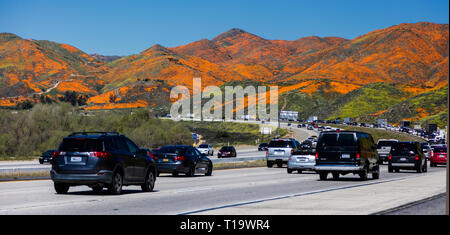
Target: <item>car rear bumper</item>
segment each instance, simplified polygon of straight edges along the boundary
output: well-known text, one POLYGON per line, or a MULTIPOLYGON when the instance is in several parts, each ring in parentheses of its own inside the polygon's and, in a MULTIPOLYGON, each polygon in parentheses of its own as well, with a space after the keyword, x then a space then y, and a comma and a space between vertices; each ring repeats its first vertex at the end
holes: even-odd
POLYGON ((315 162, 300 163, 296 162, 289 161, 288 164, 288 169, 294 169, 311 170, 315 170, 315 162))
POLYGON ((315 168, 316 171, 328 171, 351 172, 358 172, 363 170, 364 168, 364 166, 354 165, 316 165, 315 168))
POLYGON ((445 164, 447 163, 447 159, 445 158, 431 158, 430 161, 430 163, 445 164))
POLYGON ((281 156, 273 155, 269 155, 265 158, 267 158, 267 161, 285 161, 285 162, 289 161, 290 156, 281 156))
POLYGON ((417 165, 414 163, 391 163, 391 166, 394 167, 414 167, 417 165))
POLYGON ((83 185, 96 184, 100 183, 109 184, 112 182, 113 172, 111 171, 106 170, 102 170, 95 174, 60 174, 55 171, 56 170, 51 170, 50 174, 53 181, 59 183, 64 183, 78 185, 83 185))
POLYGON ((178 163, 170 163, 168 164, 157 164, 157 171, 160 173, 185 173, 189 171, 189 169, 182 164, 178 163))

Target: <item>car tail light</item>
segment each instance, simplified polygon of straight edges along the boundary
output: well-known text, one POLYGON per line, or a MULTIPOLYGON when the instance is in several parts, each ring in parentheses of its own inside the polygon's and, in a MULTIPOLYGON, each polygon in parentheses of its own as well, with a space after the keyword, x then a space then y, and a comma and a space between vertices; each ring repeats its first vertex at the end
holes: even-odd
POLYGON ((148 151, 147 152, 148 154, 152 159, 157 160, 158 160, 158 157, 154 156, 152 152, 148 151))
POLYGON ((290 156, 289 161, 292 161, 292 157, 291 158, 290 156))
POLYGON ((53 158, 57 157, 61 155, 61 152, 59 151, 54 151, 52 157, 53 158))
POLYGON ((184 161, 185 159, 185 157, 183 156, 178 156, 173 159, 176 161, 184 161))
POLYGON ((392 155, 389 155, 388 159, 391 160, 392 160, 392 155))
POLYGON ((360 153, 356 153, 356 160, 360 160, 360 153))
POLYGON ((267 156, 269 153, 267 149, 266 154, 267 156))
POLYGON ((95 151, 97 152, 93 152, 93 155, 98 158, 107 158, 111 157, 111 154, 107 152, 101 152, 95 151))
POLYGON ((315 156, 315 160, 318 160, 319 156, 318 152, 316 152, 315 156))
POLYGON ((291 149, 291 155, 295 152, 293 151, 295 150, 291 149))
POLYGON ((419 156, 417 154, 415 157, 415 160, 419 160, 419 156))

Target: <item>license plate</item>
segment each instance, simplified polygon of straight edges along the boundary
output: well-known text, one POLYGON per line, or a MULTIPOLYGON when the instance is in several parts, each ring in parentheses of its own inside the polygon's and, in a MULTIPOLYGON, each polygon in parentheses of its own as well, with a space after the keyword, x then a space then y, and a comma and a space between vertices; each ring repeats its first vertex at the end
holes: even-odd
POLYGON ((407 161, 407 159, 405 158, 400 158, 400 161, 407 161))
POLYGON ((444 158, 446 156, 444 155, 439 155, 440 158, 444 158))
POLYGON ((163 159, 163 162, 168 162, 170 160, 168 159, 163 159))
POLYGON ((277 155, 281 155, 285 153, 284 152, 280 151, 275 151, 276 156, 277 155))
POLYGON ((82 161, 82 157, 71 157, 71 162, 81 162, 82 161))
POLYGON ((296 161, 303 162, 307 161, 307 158, 303 157, 301 157, 296 159, 298 160, 296 161))
POLYGON ((342 154, 341 157, 343 159, 349 159, 350 158, 350 154, 342 154))

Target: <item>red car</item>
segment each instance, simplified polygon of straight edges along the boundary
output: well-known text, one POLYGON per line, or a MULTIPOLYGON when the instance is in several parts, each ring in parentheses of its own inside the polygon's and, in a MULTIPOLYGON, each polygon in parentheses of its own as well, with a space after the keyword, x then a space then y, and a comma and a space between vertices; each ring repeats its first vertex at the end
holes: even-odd
POLYGON ((439 164, 444 164, 444 166, 447 162, 447 148, 445 147, 434 147, 432 153, 431 151, 430 163, 430 167, 434 167, 438 165, 439 164))
POLYGON ((235 157, 236 157, 236 151, 234 147, 232 146, 224 146, 219 150, 218 154, 218 158, 235 157))

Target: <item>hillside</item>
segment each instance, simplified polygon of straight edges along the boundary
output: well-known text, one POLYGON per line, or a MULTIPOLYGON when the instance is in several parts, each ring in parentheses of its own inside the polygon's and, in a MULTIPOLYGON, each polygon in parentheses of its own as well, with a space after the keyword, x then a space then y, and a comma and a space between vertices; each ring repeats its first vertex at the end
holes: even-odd
POLYGON ((401 24, 367 33, 351 40, 335 37, 304 37, 293 41, 265 39, 240 29, 232 29, 211 39, 204 39, 176 47, 168 48, 161 45, 155 45, 138 54, 122 57, 105 57, 93 54, 89 55, 71 46, 54 42, 23 39, 13 34, 0 33, 0 98, 0 106, 13 106, 27 98, 39 103, 34 94, 48 94, 55 98, 67 91, 74 90, 88 97, 86 109, 108 109, 134 107, 170 106, 169 91, 175 85, 185 85, 192 91, 192 77, 202 77, 202 87, 213 85, 222 86, 232 84, 278 85, 280 94, 280 109, 297 110, 302 116, 317 115, 323 119, 350 117, 369 119, 384 116, 396 123, 400 117, 420 120, 438 115, 446 108, 443 95, 434 96, 436 108, 416 111, 420 108, 425 108, 428 101, 419 97, 432 95, 448 86, 448 25, 422 22, 412 24, 401 24), (400 105, 408 100, 415 104, 406 106, 416 110, 408 115, 397 110, 405 107, 400 105))

